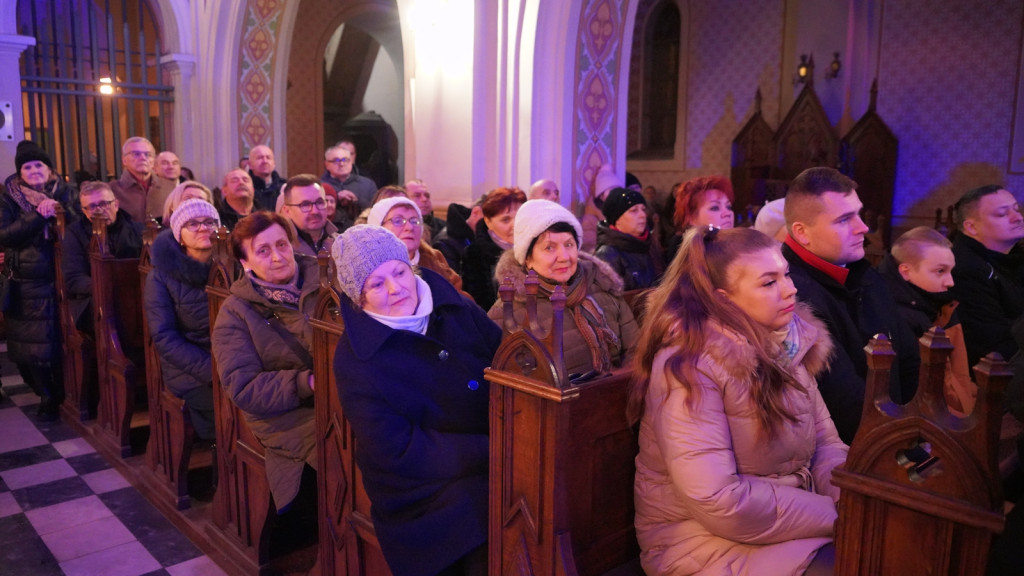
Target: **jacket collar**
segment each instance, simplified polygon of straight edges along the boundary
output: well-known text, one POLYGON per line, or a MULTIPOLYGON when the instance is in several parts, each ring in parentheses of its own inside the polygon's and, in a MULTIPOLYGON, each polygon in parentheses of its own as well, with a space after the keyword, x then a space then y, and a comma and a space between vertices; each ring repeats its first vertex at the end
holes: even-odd
POLYGON ((190 285, 200 286, 207 283, 211 267, 211 263, 200 262, 188 256, 174 238, 170 229, 165 229, 159 233, 153 242, 151 249, 152 262, 155 268, 175 279, 190 285))
POLYGON ((847 268, 830 263, 819 257, 808 250, 798 243, 792 236, 787 234, 784 242, 795 254, 799 258, 814 268, 826 274, 840 284, 845 285, 849 272, 847 268))
MULTIPOLYGON (((752 346, 745 338, 713 321, 709 321, 708 336, 705 346, 705 352, 733 378, 738 380, 750 378, 755 371, 757 363, 757 357, 752 346)), ((826 369, 829 363, 834 345, 827 329, 806 304, 797 303, 793 324, 798 325, 801 340, 799 352, 792 360, 793 365, 803 365, 812 377, 826 369)), ((783 354, 780 346, 776 354, 783 354)))
MULTIPOLYGON (((357 358, 364 361, 372 358, 387 340, 399 332, 373 319, 362 312, 346 295, 341 294, 341 310, 346 334, 359 336, 355 338, 349 337, 349 341, 357 358)), ((449 282, 433 271, 420 267, 420 275, 430 288, 434 304, 434 311, 431 315, 426 337, 430 337, 436 328, 435 322, 441 309, 447 307, 462 307, 474 305, 466 302, 449 282)))

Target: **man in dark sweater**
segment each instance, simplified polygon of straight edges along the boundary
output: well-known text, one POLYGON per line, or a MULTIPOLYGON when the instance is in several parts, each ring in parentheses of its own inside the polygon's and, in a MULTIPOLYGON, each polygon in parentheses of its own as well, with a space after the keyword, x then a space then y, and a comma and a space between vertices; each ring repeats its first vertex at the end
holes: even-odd
POLYGON ((916 391, 920 361, 917 341, 900 316, 896 304, 883 279, 864 258, 864 236, 868 229, 858 214, 863 206, 855 190, 856 183, 834 169, 820 167, 806 170, 793 181, 786 197, 784 212, 789 233, 784 241, 783 252, 790 264, 791 277, 798 291, 797 299, 808 303, 829 328, 835 348, 829 370, 817 376, 819 389, 843 441, 851 444, 858 428, 863 408, 867 367, 864 347, 873 336, 880 333, 888 337, 896 354, 893 362, 890 395, 895 402, 906 403, 916 391))

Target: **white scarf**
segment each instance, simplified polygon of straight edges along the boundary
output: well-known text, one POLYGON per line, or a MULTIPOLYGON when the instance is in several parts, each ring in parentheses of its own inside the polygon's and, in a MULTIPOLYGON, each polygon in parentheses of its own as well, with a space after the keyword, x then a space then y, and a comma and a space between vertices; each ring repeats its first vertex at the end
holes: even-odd
POLYGON ((433 303, 431 290, 427 284, 420 276, 416 277, 417 284, 418 304, 414 314, 406 316, 385 316, 364 310, 368 316, 389 327, 396 330, 406 330, 425 335, 428 325, 429 317, 433 310, 433 303))

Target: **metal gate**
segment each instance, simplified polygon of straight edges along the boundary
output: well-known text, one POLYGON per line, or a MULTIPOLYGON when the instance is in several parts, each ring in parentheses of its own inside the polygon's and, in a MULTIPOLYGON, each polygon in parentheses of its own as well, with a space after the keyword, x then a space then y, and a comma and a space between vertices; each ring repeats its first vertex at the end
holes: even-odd
POLYGON ((57 171, 79 182, 91 179, 109 180, 115 177, 121 166, 121 142, 132 136, 145 136, 160 151, 167 145, 168 121, 173 101, 173 87, 166 84, 159 64, 160 48, 159 32, 149 6, 144 0, 19 0, 17 8, 19 34, 35 37, 36 45, 27 49, 21 59, 22 95, 26 137, 38 143, 51 154, 57 171))

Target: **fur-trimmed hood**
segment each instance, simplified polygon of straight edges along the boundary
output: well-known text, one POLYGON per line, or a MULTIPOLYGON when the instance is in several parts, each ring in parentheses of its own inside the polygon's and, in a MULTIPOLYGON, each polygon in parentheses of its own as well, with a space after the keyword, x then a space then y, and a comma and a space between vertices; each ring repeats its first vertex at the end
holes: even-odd
POLYGON ((156 269, 181 282, 192 285, 203 285, 207 283, 211 267, 211 263, 202 263, 188 256, 171 234, 171 229, 166 229, 158 234, 153 242, 151 250, 152 263, 156 269))
MULTIPOLYGON (((742 336, 713 323, 709 328, 704 350, 704 355, 722 369, 729 376, 736 379, 747 379, 756 370, 757 358, 753 348, 742 336)), ((831 337, 825 325, 817 318, 806 304, 797 303, 794 320, 800 333, 800 348, 793 360, 794 365, 802 364, 812 377, 827 369, 831 358, 833 346, 831 337)), ((772 344, 779 349, 771 351, 776 354, 784 354, 780 346, 772 344)))
MULTIPOLYGON (((588 294, 593 294, 595 290, 608 292, 616 296, 622 296, 624 282, 611 266, 590 254, 580 251, 578 257, 578 267, 577 274, 584 274, 588 294)), ((516 261, 512 250, 507 250, 502 255, 495 268, 495 279, 500 287, 506 277, 511 278, 516 289, 515 296, 516 301, 525 301, 525 280, 527 276, 527 270, 516 261)))

